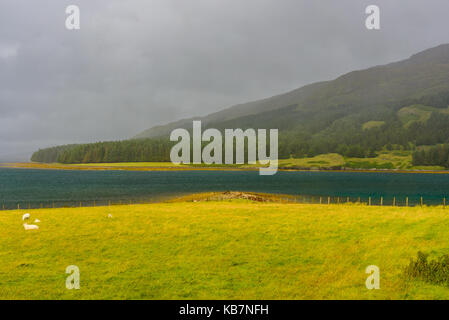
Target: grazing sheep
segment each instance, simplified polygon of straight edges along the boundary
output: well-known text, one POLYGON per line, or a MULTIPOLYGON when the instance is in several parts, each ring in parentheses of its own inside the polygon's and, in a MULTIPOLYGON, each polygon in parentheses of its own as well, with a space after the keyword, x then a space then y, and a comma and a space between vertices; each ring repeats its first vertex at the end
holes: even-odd
POLYGON ((35 230, 40 228, 36 225, 30 225, 26 223, 23 224, 23 225, 26 231, 27 230, 35 230))
POLYGON ((34 223, 38 223, 41 222, 39 219, 35 219, 34 223))
POLYGON ((24 221, 30 218, 30 214, 29 213, 25 213, 22 217, 23 222, 24 221))

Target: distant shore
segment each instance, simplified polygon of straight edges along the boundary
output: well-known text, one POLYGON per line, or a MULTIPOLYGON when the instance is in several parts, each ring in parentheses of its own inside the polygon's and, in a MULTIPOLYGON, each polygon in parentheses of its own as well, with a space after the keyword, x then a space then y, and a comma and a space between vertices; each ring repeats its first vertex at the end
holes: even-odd
POLYGON ((114 171, 118 170, 133 171, 169 171, 214 170, 238 171, 245 170, 258 170, 258 167, 220 167, 198 166, 176 165, 169 163, 165 163, 168 165, 158 165, 161 163, 155 163, 155 165, 143 166, 137 166, 127 165, 127 163, 123 163, 123 165, 115 164, 62 164, 54 163, 50 164, 44 163, 0 163, 0 168, 36 169, 59 170, 85 170, 114 171))
MULTIPOLYGON (((255 165, 246 165, 238 166, 234 165, 226 166, 192 165, 176 165, 169 162, 141 163, 113 163, 109 164, 105 163, 81 164, 40 163, 27 162, 21 163, 0 163, 0 168, 32 169, 55 170, 89 170, 112 171, 190 171, 194 170, 203 171, 254 171, 259 170, 259 166, 255 165)), ((388 173, 420 173, 443 174, 448 174, 449 170, 435 170, 413 169, 381 169, 375 168, 371 169, 343 168, 309 168, 287 167, 279 167, 278 171, 319 172, 365 172, 388 173)))

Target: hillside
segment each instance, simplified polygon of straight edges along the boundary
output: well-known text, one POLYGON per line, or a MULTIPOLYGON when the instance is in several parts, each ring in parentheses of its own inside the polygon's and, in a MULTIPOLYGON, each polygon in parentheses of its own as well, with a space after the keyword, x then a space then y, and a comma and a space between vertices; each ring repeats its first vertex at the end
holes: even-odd
MULTIPOLYGON (((211 127, 219 129, 232 128, 276 128, 280 129, 279 144, 279 155, 280 159, 309 157, 329 153, 337 153, 347 157, 374 157, 382 150, 413 150, 418 146, 447 143, 449 138, 449 43, 416 54, 405 60, 363 70, 350 72, 334 80, 311 84, 284 94, 232 107, 194 120, 202 120, 204 128, 211 127)), ((184 119, 162 126, 153 127, 139 134, 132 139, 124 141, 83 145, 67 149, 52 160, 66 163, 89 162, 161 161, 169 159, 168 153, 171 145, 167 138, 171 131, 176 128, 191 129, 193 119, 184 119)), ((40 157, 34 157, 35 162, 45 158, 45 150, 41 150, 40 157)))
MULTIPOLYGON (((438 108, 447 108, 449 99, 449 43, 414 55, 406 60, 364 70, 351 72, 331 81, 317 83, 306 86, 290 92, 265 99, 235 106, 213 114, 200 118, 206 127, 216 127, 221 128, 227 125, 261 128, 269 126, 278 126, 280 130, 288 130, 293 128, 302 127, 309 129, 311 133, 316 133, 330 127, 335 121, 357 116, 361 119, 371 120, 384 119, 394 116, 397 110, 415 104, 426 104, 438 108)), ((189 129, 192 124, 192 119, 186 119, 162 126, 156 126, 139 134, 134 138, 147 138, 168 135, 172 129, 182 127, 189 129)))

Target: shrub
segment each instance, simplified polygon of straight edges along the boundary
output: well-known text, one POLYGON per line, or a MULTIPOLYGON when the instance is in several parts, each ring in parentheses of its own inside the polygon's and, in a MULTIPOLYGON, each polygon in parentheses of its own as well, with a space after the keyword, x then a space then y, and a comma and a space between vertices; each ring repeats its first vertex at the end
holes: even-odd
POLYGON ((419 251, 416 260, 411 259, 410 264, 406 267, 405 272, 405 276, 409 279, 417 279, 425 281, 434 284, 449 286, 449 255, 444 255, 435 260, 428 260, 428 254, 423 253, 419 251))

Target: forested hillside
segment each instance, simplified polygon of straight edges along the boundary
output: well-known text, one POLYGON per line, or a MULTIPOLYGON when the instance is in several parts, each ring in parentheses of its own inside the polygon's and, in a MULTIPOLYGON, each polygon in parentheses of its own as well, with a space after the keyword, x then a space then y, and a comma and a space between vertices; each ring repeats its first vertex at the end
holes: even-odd
MULTIPOLYGON (((328 153, 336 153, 350 157, 369 157, 383 149, 397 149, 414 150, 417 146, 449 143, 449 45, 443 45, 419 53, 406 60, 364 70, 351 72, 332 81, 322 82, 306 86, 288 93, 266 99, 232 107, 196 120, 202 120, 203 129, 212 128, 223 130, 227 128, 279 129, 279 157, 283 159, 291 157, 302 157, 328 153)), ((162 126, 155 127, 145 131, 131 140, 83 145, 64 149, 61 153, 55 153, 52 149, 39 151, 39 157, 33 156, 34 161, 87 162, 134 161, 169 161, 170 143, 167 138, 174 128, 184 128, 191 130, 192 118, 162 126)))
POLYGON ((31 161, 36 162, 50 163, 59 161, 58 160, 60 155, 66 151, 67 151, 76 147, 77 145, 74 144, 70 145, 66 145, 53 147, 39 150, 32 154, 31 161))
POLYGON ((439 166, 443 167, 447 169, 449 168, 449 144, 440 145, 424 148, 413 153, 412 164, 415 166, 439 166))
POLYGON ((88 144, 74 145, 70 145, 40 150, 32 155, 31 161, 40 162, 52 163, 56 162, 63 163, 100 163, 123 162, 161 162, 170 161, 170 149, 173 144, 166 139, 136 139, 111 142, 101 142, 88 144))

